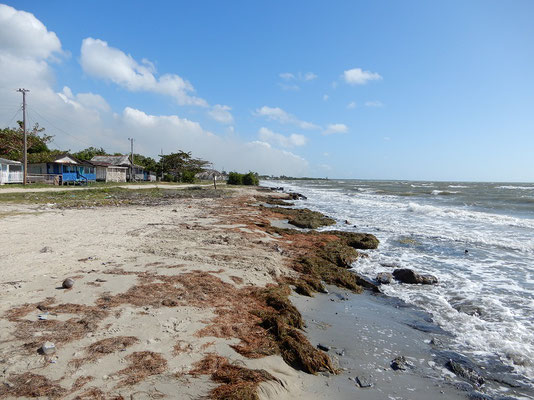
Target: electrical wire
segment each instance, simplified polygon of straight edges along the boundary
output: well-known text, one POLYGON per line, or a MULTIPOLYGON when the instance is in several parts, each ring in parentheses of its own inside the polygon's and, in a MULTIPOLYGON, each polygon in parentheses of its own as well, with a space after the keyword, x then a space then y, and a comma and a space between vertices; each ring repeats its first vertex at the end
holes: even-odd
POLYGON ((92 147, 97 147, 92 144, 84 141, 75 136, 60 128, 54 124, 49 120, 46 118, 35 109, 35 107, 32 107, 33 112, 36 114, 43 120, 49 124, 57 130, 68 136, 69 136, 83 144, 92 147))

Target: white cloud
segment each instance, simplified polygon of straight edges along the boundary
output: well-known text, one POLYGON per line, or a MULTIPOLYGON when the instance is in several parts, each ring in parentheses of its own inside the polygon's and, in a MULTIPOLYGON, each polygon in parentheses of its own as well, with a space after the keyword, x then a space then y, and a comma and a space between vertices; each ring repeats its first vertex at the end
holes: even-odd
POLYGON ((165 74, 156 78, 154 64, 144 58, 140 63, 119 49, 108 46, 108 43, 99 39, 87 38, 82 41, 80 61, 84 72, 93 77, 108 80, 131 91, 146 91, 171 96, 181 105, 208 106, 207 102, 203 99, 190 95, 196 91, 191 83, 175 74, 165 74))
POLYGON ((375 80, 381 80, 382 78, 378 73, 367 71, 365 71, 360 68, 355 68, 348 70, 344 71, 343 76, 345 82, 351 85, 363 85, 370 81, 375 80))
POLYGON ((224 167, 227 171, 234 170, 245 172, 251 170, 267 174, 292 174, 301 175, 308 169, 308 162, 301 157, 287 151, 276 149, 265 141, 243 142, 234 138, 226 138, 212 133, 203 129, 199 123, 173 115, 165 116, 150 115, 140 110, 127 107, 119 120, 120 131, 124 137, 135 137, 139 150, 147 154, 157 154, 161 145, 165 144, 164 151, 171 152, 181 149, 185 151, 192 151, 193 155, 212 161, 220 168, 224 167))
POLYGON ((383 107, 383 103, 379 101, 367 101, 366 103, 365 101, 365 106, 368 107, 383 107))
POLYGON ((312 72, 307 72, 305 73, 299 72, 295 74, 289 72, 279 73, 279 77, 287 81, 293 80, 302 81, 311 81, 317 79, 318 77, 319 76, 312 72))
POLYGON ((353 101, 354 102, 350 102, 347 106, 347 109, 353 109, 357 107, 357 104, 353 101))
POLYGON ((71 105, 75 108, 79 108, 83 107, 94 110, 106 112, 110 111, 110 106, 103 97, 97 94, 89 93, 81 93, 74 95, 69 87, 65 86, 61 92, 57 94, 64 102, 71 105))
POLYGON ((307 142, 306 136, 299 134, 292 134, 288 136, 283 135, 272 131, 267 128, 263 127, 258 130, 258 135, 261 140, 268 143, 273 143, 278 145, 282 147, 287 147, 304 146, 307 142))
POLYGON ((283 73, 281 73, 280 72, 279 77, 285 80, 290 80, 295 78, 294 74, 287 72, 283 73))
POLYGON ((44 24, 36 18, 33 14, 23 11, 19 11, 12 7, 6 5, 0 4, 0 47, 3 51, 19 57, 30 57, 36 59, 48 59, 55 53, 61 53, 61 44, 56 34, 48 31, 44 24))
MULTIPOLYGON (((314 80, 319 77, 318 76, 312 72, 306 72, 302 77, 302 79, 305 81, 309 81, 314 80)), ((300 76, 300 73, 299 74, 300 76)))
POLYGON ((329 95, 325 94, 323 96, 323 101, 328 101, 329 99, 329 95))
POLYGON ((291 91, 296 91, 300 90, 300 87, 298 85, 294 84, 292 84, 278 83, 278 85, 282 90, 291 91))
POLYGON ((272 107, 264 106, 255 110, 254 115, 266 117, 268 120, 272 120, 284 124, 289 124, 294 125, 302 129, 320 129, 320 127, 312 123, 300 120, 293 115, 285 111, 278 107, 272 107))
POLYGON ((49 66, 48 61, 57 61, 57 56, 63 54, 60 41, 54 32, 49 32, 45 26, 32 14, 6 5, 0 4, 0 89, 10 92, 19 87, 25 87, 35 90, 49 86, 53 81, 53 73, 49 66))
POLYGON ((232 124, 234 121, 234 119, 231 113, 230 114, 231 107, 224 105, 216 104, 218 105, 213 106, 211 110, 209 112, 208 110, 208 115, 215 120, 221 123, 226 124, 232 124))
POLYGON ((344 133, 348 132, 348 127, 344 124, 338 123, 334 123, 336 124, 329 124, 323 132, 323 135, 337 134, 344 133))
MULTIPOLYGON (((249 143, 239 138, 238 133, 219 135, 207 131, 197 122, 174 115, 152 115, 132 107, 127 107, 121 112, 115 113, 102 96, 94 93, 74 93, 67 85, 58 94, 53 88, 55 77, 48 63, 54 59, 54 55, 62 53, 59 41, 55 44, 46 37, 48 32, 42 23, 30 14, 20 12, 6 6, 0 6, 0 17, 3 21, 0 25, 0 84, 4 104, 13 104, 13 109, 0 107, 0 121, 10 121, 21 102, 20 94, 13 90, 21 86, 29 87, 32 91, 27 94, 28 104, 28 122, 32 125, 37 122, 46 129, 46 133, 55 136, 51 147, 74 152, 89 146, 104 147, 107 151, 128 153, 129 149, 128 137, 135 137, 135 151, 156 158, 162 148, 166 154, 177 150, 192 151, 193 155, 212 161, 217 167, 245 172, 251 170, 266 174, 303 176, 308 170, 308 164, 305 159, 290 152, 255 143, 249 143), (24 37, 24 30, 32 30, 37 26, 42 35, 26 38, 33 43, 24 43, 19 47, 26 50, 20 53, 10 51, 15 46, 10 35, 4 35, 2 29, 7 17, 17 15, 20 13, 32 23, 32 27, 14 24, 9 25, 24 37), (36 49, 38 43, 44 47, 36 49)), ((157 86, 163 79, 150 79, 156 68, 146 60, 139 63, 134 62, 134 75, 129 82, 140 90, 145 87, 151 87, 144 80, 157 86), (145 68, 142 75, 135 68, 145 68), (142 83, 136 83, 139 78, 142 83)), ((14 117, 21 118, 20 112, 14 117)), ((233 129, 230 125, 225 130, 233 129)))

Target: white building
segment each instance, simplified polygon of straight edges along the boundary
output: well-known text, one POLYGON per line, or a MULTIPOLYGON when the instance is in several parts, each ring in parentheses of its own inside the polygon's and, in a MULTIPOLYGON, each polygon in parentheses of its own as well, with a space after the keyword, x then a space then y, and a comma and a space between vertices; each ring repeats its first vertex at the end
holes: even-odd
POLYGON ((23 166, 21 162, 0 158, 0 184, 13 183, 23 183, 23 166))

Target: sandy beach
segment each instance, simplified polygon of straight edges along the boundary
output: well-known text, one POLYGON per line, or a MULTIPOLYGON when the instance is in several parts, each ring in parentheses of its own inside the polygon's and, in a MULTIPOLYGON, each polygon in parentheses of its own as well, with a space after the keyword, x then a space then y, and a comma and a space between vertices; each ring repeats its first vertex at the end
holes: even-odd
POLYGON ((21 197, 0 203, 1 276, 0 335, 2 382, 0 398, 38 397, 76 399, 210 398, 317 399, 387 398, 406 399, 440 398, 447 399, 466 398, 464 393, 428 373, 432 366, 426 337, 414 335, 412 328, 396 329, 390 319, 377 318, 386 308, 369 300, 369 295, 349 294, 361 299, 360 327, 365 326, 366 335, 354 332, 354 316, 335 321, 336 315, 347 308, 343 292, 331 286, 327 294, 318 294, 313 298, 293 293, 290 298, 304 316, 306 330, 283 325, 265 327, 270 312, 287 318, 294 306, 270 295, 287 282, 306 288, 293 264, 296 256, 312 251, 311 244, 318 239, 297 230, 288 238, 280 228, 268 228, 281 210, 261 206, 262 196, 274 194, 254 189, 188 190, 147 198, 140 189, 125 200, 105 192, 104 201, 114 200, 111 205, 73 201, 50 203, 50 198, 21 197), (415 347, 419 370, 403 373, 391 369, 389 363, 397 354, 392 349, 415 347), (273 330, 287 330, 292 337, 308 346, 295 356, 286 339, 277 342, 273 330), (355 380, 372 374, 372 388, 363 388, 355 380), (315 348, 320 342, 334 347, 327 354, 315 348), (64 289, 61 284, 67 277, 74 280, 73 288, 64 289), (54 350, 43 353, 42 344, 53 342, 54 350), (306 356, 316 364, 309 368, 306 356))

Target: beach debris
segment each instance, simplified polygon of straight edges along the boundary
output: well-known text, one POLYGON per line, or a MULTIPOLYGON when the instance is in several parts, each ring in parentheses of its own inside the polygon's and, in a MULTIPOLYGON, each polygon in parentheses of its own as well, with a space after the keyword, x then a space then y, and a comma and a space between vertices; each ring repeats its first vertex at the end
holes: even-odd
POLYGON ((346 220, 343 222, 347 225, 350 225, 350 222, 347 220, 346 220))
POLYGON ((49 313, 47 312, 41 314, 39 314, 38 317, 39 320, 47 320, 48 318, 49 313))
POLYGON ((450 370, 456 374, 456 375, 468 380, 478 386, 482 386, 485 382, 484 378, 478 373, 473 369, 463 364, 450 358, 446 365, 450 370))
POLYGON ((412 364, 403 356, 398 356, 392 361, 390 367, 394 370, 399 370, 403 371, 407 370, 407 368, 412 366, 412 364))
POLYGON ((393 274, 392 274, 388 272, 379 272, 376 277, 376 281, 381 284, 390 284, 393 280, 393 274))
POLYGON ((317 346, 317 348, 323 351, 328 352, 331 348, 332 347, 324 345, 320 343, 317 346))
POLYGON ((438 280, 435 276, 431 275, 423 275, 419 274, 411 269, 407 268, 403 268, 399 269, 396 269, 392 272, 395 279, 401 282, 411 284, 437 284, 438 280))
POLYGON ((372 378, 369 376, 357 376, 355 379, 356 383, 362 388, 368 388, 373 386, 372 378))
POLYGON ((71 278, 66 278, 62 283, 62 287, 66 289, 68 289, 72 288, 74 284, 74 280, 71 278))
POLYGON ((339 349, 334 352, 339 356, 344 356, 345 354, 345 350, 343 349, 339 349))
POLYGON ((48 355, 55 353, 56 349, 56 347, 54 343, 52 342, 50 342, 46 341, 40 348, 40 350, 43 354, 48 355))
POLYGON ((40 251, 40 253, 51 253, 52 251, 52 249, 48 246, 43 247, 40 251))

